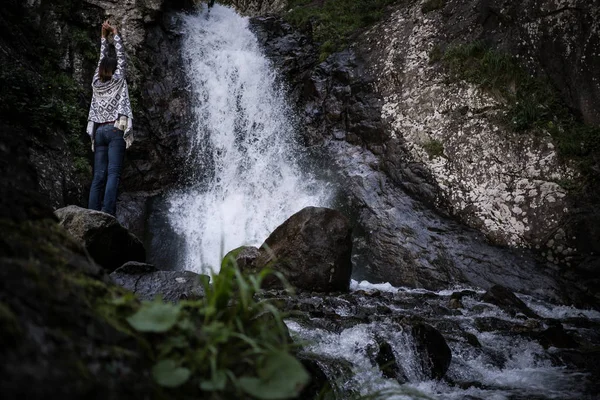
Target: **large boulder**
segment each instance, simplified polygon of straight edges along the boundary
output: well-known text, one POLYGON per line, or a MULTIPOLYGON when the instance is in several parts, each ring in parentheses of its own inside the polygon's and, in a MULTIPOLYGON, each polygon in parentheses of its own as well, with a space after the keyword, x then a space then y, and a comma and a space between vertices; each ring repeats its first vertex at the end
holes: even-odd
MULTIPOLYGON (((115 283, 133 292, 142 300, 151 300, 160 294, 164 300, 175 302, 182 299, 199 298, 204 297, 204 291, 201 281, 201 275, 195 273, 191 271, 165 271, 157 270, 153 265, 136 262, 128 262, 110 274, 110 276, 115 283)), ((204 276, 205 280, 210 277, 204 276)))
POLYGON ((352 230, 348 219, 339 212, 333 209, 313 207, 307 207, 292 216, 281 225, 269 236, 261 247, 258 256, 253 264, 253 269, 259 270, 268 267, 281 272, 294 287, 309 290, 322 292, 339 291, 348 291, 352 269, 351 260, 352 241, 351 236, 352 230))
POLYGON ((80 243, 84 246, 94 260, 108 271, 112 271, 129 261, 145 262, 145 250, 141 241, 126 229, 112 216, 102 212, 86 209, 76 206, 68 206, 55 211, 61 225, 80 243))

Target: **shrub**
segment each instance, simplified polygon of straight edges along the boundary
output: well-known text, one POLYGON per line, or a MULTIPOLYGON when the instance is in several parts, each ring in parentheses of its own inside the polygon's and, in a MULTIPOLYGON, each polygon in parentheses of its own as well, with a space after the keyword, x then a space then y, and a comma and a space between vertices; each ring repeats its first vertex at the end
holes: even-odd
POLYGON ((320 53, 320 59, 323 60, 332 53, 340 50, 347 46, 352 38, 365 28, 381 19, 387 6, 391 4, 396 0, 326 0, 322 1, 304 0, 289 0, 289 6, 290 10, 285 17, 292 24, 301 27, 310 27, 314 40, 321 44, 320 53))
POLYGON ((152 369, 152 375, 159 385, 170 388, 185 385, 202 390, 209 399, 240 398, 275 399, 294 398, 308 382, 309 377, 303 366, 290 352, 292 345, 281 314, 268 300, 256 301, 255 296, 260 289, 262 280, 270 273, 265 270, 258 274, 245 277, 241 274, 232 256, 223 261, 219 274, 212 274, 212 284, 204 280, 205 297, 200 300, 188 300, 173 304, 164 304, 161 299, 145 303, 132 315, 127 318, 128 323, 139 332, 161 335, 157 347, 156 363, 152 369))
POLYGON ((424 14, 428 13, 432 11, 438 10, 444 7, 445 5, 445 0, 428 0, 422 5, 421 10, 424 14))
POLYGON ((444 148, 443 144, 441 141, 434 139, 424 142, 423 147, 425 151, 426 151, 430 158, 430 159, 435 157, 442 156, 443 156, 444 148))

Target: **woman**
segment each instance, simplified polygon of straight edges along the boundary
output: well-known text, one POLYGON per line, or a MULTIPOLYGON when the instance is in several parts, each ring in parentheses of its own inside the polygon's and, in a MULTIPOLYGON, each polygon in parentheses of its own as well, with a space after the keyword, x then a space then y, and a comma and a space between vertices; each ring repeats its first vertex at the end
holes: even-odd
POLYGON ((125 150, 133 143, 132 124, 132 114, 126 78, 126 57, 120 35, 115 27, 111 26, 107 20, 102 25, 100 60, 92 81, 93 94, 88 119, 87 132, 92 140, 92 149, 95 153, 94 162, 94 172, 89 199, 89 208, 102 211, 112 215, 116 215, 116 199, 125 150), (108 57, 108 46, 107 37, 112 31, 117 58, 108 57))

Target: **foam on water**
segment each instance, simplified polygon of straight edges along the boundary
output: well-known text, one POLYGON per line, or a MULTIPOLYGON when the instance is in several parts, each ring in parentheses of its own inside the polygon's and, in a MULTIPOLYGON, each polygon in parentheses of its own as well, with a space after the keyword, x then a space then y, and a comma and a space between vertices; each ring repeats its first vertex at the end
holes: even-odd
POLYGON ((193 185, 169 197, 168 219, 175 232, 184 242, 183 268, 199 272, 218 267, 222 253, 243 245, 260 245, 275 228, 294 213, 307 206, 327 206, 330 197, 329 190, 324 183, 315 181, 309 173, 300 171, 299 161, 302 151, 297 141, 294 117, 271 65, 263 54, 255 37, 248 28, 248 20, 226 7, 215 5, 208 14, 206 8, 198 14, 182 16, 184 33, 183 54, 195 102, 194 109, 196 124, 190 152, 190 174, 194 174, 193 185))

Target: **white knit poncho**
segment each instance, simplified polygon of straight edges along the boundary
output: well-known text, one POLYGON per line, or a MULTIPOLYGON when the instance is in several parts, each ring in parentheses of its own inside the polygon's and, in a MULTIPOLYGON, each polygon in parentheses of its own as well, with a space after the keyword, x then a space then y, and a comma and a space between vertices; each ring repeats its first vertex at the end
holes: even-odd
POLYGON ((115 127, 124 131, 124 137, 128 147, 133 141, 132 123, 133 117, 126 78, 126 57, 120 35, 114 35, 114 43, 117 55, 117 67, 112 77, 109 81, 105 82, 100 81, 99 76, 99 70, 100 62, 107 56, 108 50, 108 44, 106 38, 101 38, 101 43, 100 60, 92 82, 93 94, 88 117, 87 133, 93 138, 98 123, 102 123, 115 121, 115 127))

